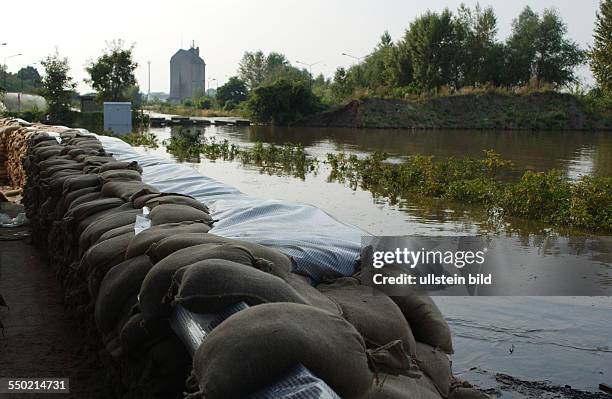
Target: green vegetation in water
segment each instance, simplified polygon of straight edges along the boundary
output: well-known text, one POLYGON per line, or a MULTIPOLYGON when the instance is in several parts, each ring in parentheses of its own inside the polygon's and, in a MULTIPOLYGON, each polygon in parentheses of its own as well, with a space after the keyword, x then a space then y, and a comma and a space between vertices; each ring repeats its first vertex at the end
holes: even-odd
POLYGON ((252 147, 240 147, 230 143, 227 139, 218 142, 215 137, 207 138, 199 130, 191 131, 180 129, 169 139, 164 141, 167 151, 181 161, 199 160, 200 154, 211 160, 221 159, 228 161, 238 160, 244 165, 253 165, 270 174, 278 173, 285 174, 304 179, 307 173, 316 172, 319 160, 308 155, 301 145, 296 145, 288 143, 280 146, 258 142, 252 147))
POLYGON ((465 203, 483 205, 489 212, 508 217, 514 217, 540 221, 554 225, 604 232, 612 232, 612 178, 585 176, 574 182, 567 181, 562 172, 555 170, 540 172, 525 171, 519 181, 513 181, 507 178, 513 171, 512 163, 499 157, 497 153, 487 149, 482 159, 451 159, 439 162, 430 156, 415 155, 400 163, 389 162, 387 154, 377 152, 363 159, 342 153, 327 155, 327 162, 332 168, 329 180, 348 183, 354 190, 358 187, 370 191, 376 196, 385 197, 394 202, 415 194, 465 203))
MULTIPOLYGON (((359 188, 370 191, 374 196, 387 198, 393 205, 401 200, 414 200, 415 196, 482 206, 493 217, 520 218, 547 223, 556 226, 582 229, 597 232, 612 232, 612 178, 583 176, 579 181, 568 181, 562 172, 554 169, 544 172, 524 171, 519 179, 514 178, 518 172, 511 161, 505 160, 492 150, 485 150, 482 158, 450 159, 440 161, 431 156, 415 155, 401 162, 391 162, 386 153, 376 152, 364 158, 343 153, 327 154, 326 162, 331 168, 328 180, 346 183, 353 189, 359 188)), ((290 175, 304 179, 306 174, 318 171, 319 160, 307 154, 301 146, 289 144, 279 146, 258 142, 252 147, 240 147, 225 140, 219 142, 214 138, 204 138, 200 130, 192 131, 180 129, 171 139, 164 142, 168 151, 180 161, 197 159, 202 156, 212 160, 221 159, 229 161, 239 160, 244 165, 256 165, 269 174, 278 173, 290 175)))

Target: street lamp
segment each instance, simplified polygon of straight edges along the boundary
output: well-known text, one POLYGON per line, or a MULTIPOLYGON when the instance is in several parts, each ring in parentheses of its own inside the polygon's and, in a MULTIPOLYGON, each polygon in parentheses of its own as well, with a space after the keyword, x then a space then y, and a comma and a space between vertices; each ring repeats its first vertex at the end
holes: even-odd
POLYGON ((312 66, 319 64, 322 61, 318 61, 314 63, 307 63, 299 61, 296 60, 296 63, 307 66, 309 68, 310 82, 311 86, 312 84, 312 72, 311 70, 312 66))
POLYGON ((211 78, 207 80, 208 90, 210 90, 210 83, 211 81, 215 81, 216 83, 217 79, 215 78, 211 78))
MULTIPOLYGON (((340 54, 354 59, 357 60, 357 64, 361 63, 362 60, 366 58, 366 56, 358 57, 344 52, 340 54)), ((357 82, 359 85, 360 77, 360 70, 361 69, 357 68, 357 82)))
POLYGON ((8 74, 7 67, 7 60, 14 57, 20 56, 22 55, 20 52, 19 54, 15 54, 4 58, 4 64, 3 62, 4 68, 4 88, 6 92, 7 90, 7 72, 8 74))

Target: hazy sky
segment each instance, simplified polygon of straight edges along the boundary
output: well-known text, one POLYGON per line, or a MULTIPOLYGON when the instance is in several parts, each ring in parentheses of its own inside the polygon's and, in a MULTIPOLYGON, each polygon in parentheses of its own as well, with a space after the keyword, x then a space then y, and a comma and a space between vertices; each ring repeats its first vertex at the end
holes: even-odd
MULTIPOLYGON (((147 92, 147 61, 151 60, 151 91, 169 91, 169 59, 181 46, 187 48, 194 39, 207 65, 207 78, 217 78, 220 85, 236 72, 238 63, 245 50, 277 51, 284 53, 293 64, 297 60, 309 63, 322 61, 313 68, 313 75, 321 72, 330 77, 337 66, 350 66, 353 60, 340 54, 346 52, 360 57, 369 53, 384 30, 388 30, 394 40, 400 37, 412 19, 429 9, 439 11, 446 7, 454 11, 462 1, 336 0, 259 0, 189 1, 183 0, 165 1, 109 0, 92 2, 58 0, 0 2, 0 42, 7 42, 7 46, 0 46, 0 59, 18 53, 24 54, 7 60, 9 70, 15 72, 22 66, 39 61, 57 47, 61 55, 69 58, 73 77, 79 81, 79 91, 91 90, 82 80, 87 76, 84 67, 88 61, 97 57, 105 46, 105 41, 119 38, 135 45, 134 54, 139 66, 135 74, 143 92, 147 92)), ((545 8, 556 7, 567 24, 570 36, 583 46, 590 44, 598 0, 545 0, 519 1, 497 0, 479 2, 484 6, 492 5, 498 17, 499 37, 503 39, 509 34, 511 22, 526 4, 539 12, 545 8)), ((579 72, 589 83, 592 79, 587 67, 579 72)), ((474 5, 477 1, 463 0, 468 5, 474 5)))

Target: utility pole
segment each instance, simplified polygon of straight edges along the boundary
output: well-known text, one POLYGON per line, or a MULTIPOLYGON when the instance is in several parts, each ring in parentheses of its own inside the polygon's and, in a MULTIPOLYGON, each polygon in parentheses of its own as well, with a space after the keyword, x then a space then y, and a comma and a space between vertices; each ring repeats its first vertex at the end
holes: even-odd
MULTIPOLYGON (((359 65, 363 59, 365 59, 367 56, 358 57, 347 53, 345 53, 344 52, 340 54, 354 59, 357 60, 357 64, 359 67, 359 65)), ((360 84, 360 70, 358 66, 357 71, 357 84, 360 84)))
POLYGON ((314 63, 307 63, 299 61, 296 61, 296 63, 304 65, 308 67, 309 69, 309 75, 310 77, 309 82, 311 87, 312 85, 313 77, 311 67, 318 64, 322 62, 320 61, 318 61, 314 63))
POLYGON ((151 73, 150 75, 151 69, 151 60, 147 61, 148 67, 148 87, 147 100, 147 104, 150 100, 151 88, 151 73))

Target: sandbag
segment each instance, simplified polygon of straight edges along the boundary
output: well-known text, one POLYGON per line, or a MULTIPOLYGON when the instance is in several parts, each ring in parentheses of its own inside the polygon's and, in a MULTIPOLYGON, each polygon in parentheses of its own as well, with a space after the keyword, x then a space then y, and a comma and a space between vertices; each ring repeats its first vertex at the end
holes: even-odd
POLYGON ((88 194, 99 192, 99 189, 96 187, 86 187, 84 188, 78 189, 66 194, 64 197, 64 204, 69 208, 73 201, 82 196, 88 194))
POLYGON ((359 399, 440 399, 440 396, 431 380, 424 375, 419 378, 415 378, 402 375, 393 375, 380 372, 377 376, 377 381, 368 393, 359 399))
POLYGON ((207 213, 210 213, 208 207, 199 201, 194 198, 185 195, 177 194, 171 193, 173 194, 161 194, 146 201, 145 205, 151 209, 152 209, 159 205, 167 204, 184 205, 192 207, 200 210, 207 213))
POLYGON ((97 220, 85 228, 81 234, 79 241, 79 245, 82 251, 86 250, 98 240, 100 236, 109 231, 119 227, 134 223, 137 215, 142 211, 135 209, 118 211, 97 220))
POLYGON ((303 297, 306 299, 309 304, 316 307, 330 312, 334 314, 341 315, 342 311, 339 305, 330 299, 310 284, 309 277, 294 273, 289 273, 285 278, 286 282, 303 297))
POLYGON ((96 324, 101 333, 106 334, 113 330, 120 315, 120 311, 128 300, 132 298, 136 299, 141 284, 144 278, 153 265, 150 262, 148 256, 140 256, 135 258, 129 259, 111 268, 106 274, 101 282, 96 301, 94 314, 96 324))
POLYGON ((455 387, 450 393, 448 399, 489 399, 492 397, 474 388, 466 387, 455 387))
POLYGON ((113 169, 100 173, 98 175, 104 184, 105 182, 118 180, 125 181, 141 181, 142 179, 141 173, 135 170, 125 169, 113 169))
POLYGON ((100 236, 94 243, 95 244, 115 237, 126 233, 134 231, 135 225, 135 223, 130 223, 123 226, 120 226, 113 229, 107 231, 100 236))
POLYGON ((124 204, 124 201, 118 198, 104 198, 76 205, 70 208, 65 217, 73 218, 77 221, 81 221, 94 214, 110 209, 118 207, 124 204))
MULTIPOLYGON (((97 200, 103 198, 101 193, 98 191, 94 191, 87 194, 84 194, 78 197, 73 199, 70 203, 67 208, 71 209, 79 205, 97 200)), ((97 188, 94 190, 98 190, 97 188)), ((79 191, 81 190, 76 190, 79 191)))
POLYGON ((389 297, 398 305, 411 328, 414 336, 416 340, 440 349, 449 354, 453 354, 452 338, 450 329, 446 321, 437 306, 429 296, 413 294, 405 296, 395 296, 389 297))
POLYGON ((285 277, 290 273, 293 268, 293 260, 289 257, 278 250, 261 245, 239 240, 235 240, 211 234, 186 233, 166 238, 150 248, 149 255, 154 263, 181 249, 200 244, 209 243, 233 243, 247 248, 255 257, 264 259, 272 262, 275 270, 271 273, 281 277, 285 277))
POLYGON ((354 326, 364 338, 369 347, 379 347, 396 340, 401 340, 405 349, 410 356, 414 356, 416 351, 415 339, 408 324, 401 311, 393 301, 386 295, 367 286, 351 284, 339 279, 337 283, 320 284, 316 288, 341 307, 342 316, 354 326))
POLYGON ((416 362, 419 367, 432 381, 442 396, 446 398, 449 394, 451 385, 453 380, 450 361, 446 353, 429 345, 420 342, 416 342, 416 362))
POLYGON ((246 248, 233 244, 210 243, 182 249, 156 263, 146 276, 142 284, 139 295, 139 301, 142 314, 146 320, 153 320, 161 318, 167 318, 171 311, 171 308, 168 303, 162 303, 163 298, 166 296, 172 282, 172 277, 177 270, 185 266, 207 259, 225 259, 245 266, 250 267, 256 264, 257 260, 246 248))
POLYGON ((157 206, 152 209, 149 216, 153 226, 169 223, 175 223, 187 221, 202 221, 212 226, 213 221, 212 217, 207 213, 191 206, 170 204, 163 204, 157 206))
POLYGON ((127 233, 120 235, 99 243, 88 249, 83 256, 79 268, 84 272, 87 277, 90 290, 90 294, 92 298, 96 298, 99 285, 107 272, 110 268, 121 263, 124 259, 124 254, 130 239, 134 236, 134 232, 132 231, 127 233))
POLYGON ((165 238, 187 233, 207 233, 210 229, 209 225, 200 221, 186 221, 186 222, 162 224, 160 225, 151 227, 136 235, 130 244, 126 253, 126 258, 128 258, 144 254, 152 245, 164 239, 165 238))
POLYGON ((126 169, 138 171, 140 173, 142 173, 142 167, 140 167, 136 161, 116 161, 114 162, 109 162, 101 166, 100 167, 98 173, 102 173, 110 170, 121 169, 126 169))
POLYGON ((158 190, 153 188, 153 187, 139 181, 109 181, 102 186, 102 194, 106 197, 113 197, 120 198, 125 201, 128 201, 133 194, 145 188, 153 192, 158 190))
POLYGON ((369 368, 365 345, 360 335, 351 324, 340 317, 308 305, 289 303, 271 303, 252 307, 232 315, 213 330, 196 352, 193 361, 194 374, 199 383, 202 396, 208 399, 229 399, 240 398, 269 385, 298 364, 302 364, 325 382, 343 398, 358 398, 365 394, 372 385, 373 375, 369 368))
POLYGON ((181 268, 174 274, 171 288, 167 299, 172 300, 173 305, 179 304, 193 313, 217 313, 230 306, 242 301, 252 306, 272 302, 289 302, 306 304, 306 300, 288 284, 280 278, 262 271, 229 261, 218 259, 209 259, 181 268))

